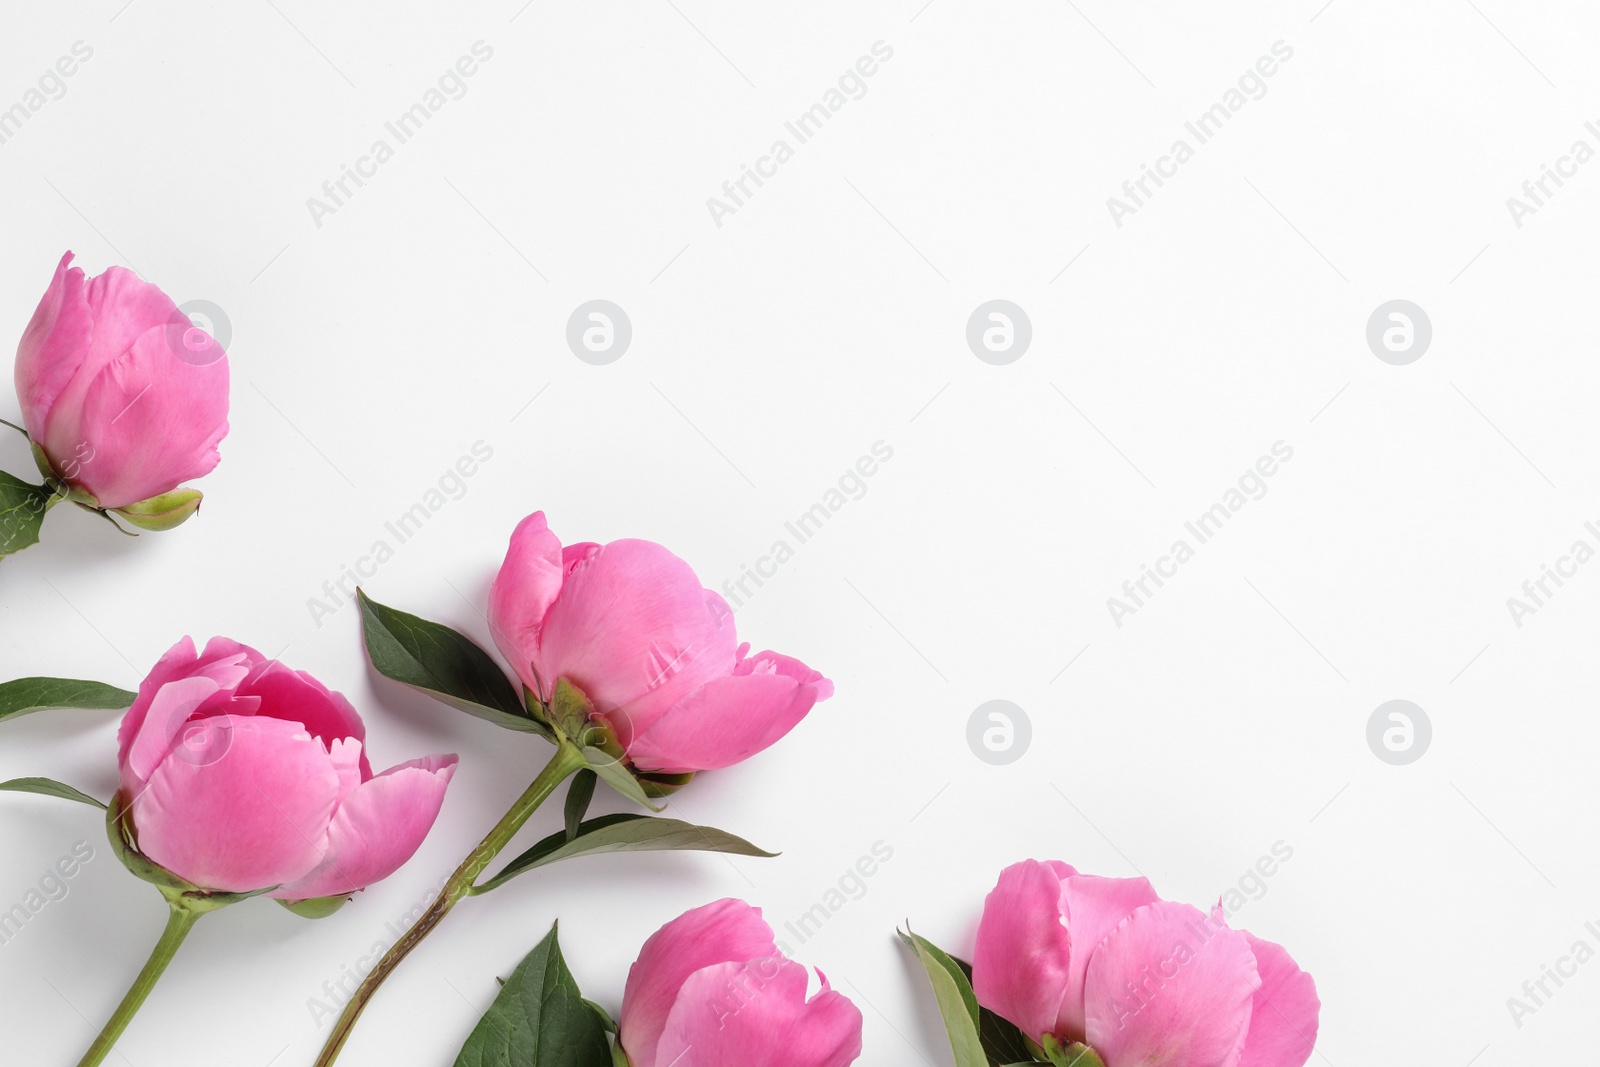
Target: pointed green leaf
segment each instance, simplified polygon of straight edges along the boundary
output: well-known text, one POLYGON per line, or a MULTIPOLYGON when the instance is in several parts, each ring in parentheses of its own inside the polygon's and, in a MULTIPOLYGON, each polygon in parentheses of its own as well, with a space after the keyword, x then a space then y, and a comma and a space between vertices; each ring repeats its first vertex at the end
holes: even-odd
POLYGON ((714 828, 696 826, 679 820, 625 813, 601 816, 580 824, 576 838, 569 840, 563 831, 550 835, 513 860, 499 874, 473 891, 479 893, 488 892, 526 871, 574 857, 622 852, 681 851, 700 851, 770 858, 776 854, 765 851, 739 837, 714 828))
POLYGON ((123 710, 131 707, 138 694, 97 682, 37 677, 20 679, 0 684, 0 721, 37 711, 58 709, 123 710))
POLYGON ((379 604, 358 590, 367 649, 374 667, 385 676, 423 692, 454 707, 508 729, 543 733, 543 729, 521 704, 515 688, 487 652, 455 630, 379 604))
POLYGON ((548 934, 504 983, 493 1004, 473 1030, 453 1067, 613 1067, 614 1063, 603 1021, 581 994, 562 957, 556 927, 548 934))
MULTIPOLYGON (((979 1005, 979 1031, 981 1044, 990 1061, 1000 1064, 1026 1064, 1038 1062, 1035 1058, 1039 1050, 1030 1044, 1019 1028, 996 1013, 979 1005)), ((970 984, 972 976, 972 966, 958 957, 950 957, 970 984)))
POLYGON ((577 772, 570 785, 564 808, 565 832, 566 841, 570 842, 578 835, 582 821, 592 800, 597 781, 597 775, 592 771, 585 769, 577 772))
POLYGON ((0 790, 26 792, 76 801, 105 810, 108 805, 68 785, 44 777, 26 777, 0 783, 0 790))
POLYGON ((18 552, 37 543, 44 515, 52 502, 53 493, 45 486, 28 483, 0 470, 0 558, 18 552))
POLYGON ((979 1032, 979 1008, 969 980, 953 959, 924 938, 908 931, 899 935, 921 961, 928 976, 951 1044, 956 1067, 991 1067, 981 1042, 979 1032))
POLYGON ((653 803, 629 768, 613 755, 594 747, 584 747, 583 753, 591 768, 597 775, 625 797, 653 811, 658 812, 665 809, 653 803))

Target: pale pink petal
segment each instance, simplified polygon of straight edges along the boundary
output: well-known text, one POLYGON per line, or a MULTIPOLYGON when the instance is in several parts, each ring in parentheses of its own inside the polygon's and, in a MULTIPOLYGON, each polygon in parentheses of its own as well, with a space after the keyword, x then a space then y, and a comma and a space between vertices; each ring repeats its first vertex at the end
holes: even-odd
POLYGON ((1250 1027, 1245 1040, 1243 1055, 1236 1067, 1301 1067, 1309 1058, 1314 1048, 1319 1026, 1320 1001, 1312 977, 1300 969, 1282 946, 1256 938, 1247 932, 1241 932, 1254 952, 1262 984, 1255 994, 1250 1027))
POLYGON ((172 326, 160 325, 146 330, 80 387, 86 370, 67 389, 51 417, 44 446, 63 475, 95 496, 101 506, 114 509, 165 493, 212 470, 221 459, 216 447, 228 432, 229 374, 225 357, 203 365, 180 359, 173 349, 172 326))
POLYGON ((628 975, 618 1024, 633 1067, 658 1067, 655 1050, 681 985, 696 971, 718 964, 768 958, 778 954, 771 929, 762 919, 760 910, 738 900, 724 899, 689 911, 663 926, 646 941, 628 975))
POLYGON ((129 800, 139 850, 162 867, 203 888, 235 892, 265 889, 299 879, 322 861, 340 781, 326 748, 296 724, 259 716, 207 719, 229 743, 209 761, 191 762, 175 754, 157 766, 144 790, 129 800))
POLYGON ((1062 879, 1059 868, 1032 859, 1004 868, 995 889, 988 893, 979 926, 973 960, 973 987, 979 1003, 1016 1025, 1034 1042, 1055 1029, 1071 972, 1072 943, 1061 915, 1062 879))
POLYGON ((704 968, 690 976, 679 991, 656 1049, 655 1064, 677 1067, 843 1067, 854 1062, 862 1050, 862 1014, 848 998, 826 987, 807 1001, 808 977, 805 967, 777 956, 744 963, 726 963, 704 968))
POLYGON ((1250 1021, 1253 996, 1260 983, 1252 950, 1244 938, 1186 903, 1158 902, 1138 909, 1091 952, 1086 979, 1087 1041, 1110 1067, 1236 1067, 1250 1021))
POLYGON ((733 619, 719 612, 688 564, 657 544, 640 540, 621 540, 602 546, 573 567, 545 619, 535 662, 537 674, 549 683, 563 676, 583 690, 612 723, 625 746, 679 700, 712 679, 732 673, 736 663, 733 619))
POLYGON ((1160 899, 1144 877, 1125 879, 1079 875, 1063 880, 1061 906, 1073 950, 1069 964, 1067 989, 1062 1001, 1055 1034, 1082 1041, 1086 1024, 1084 999, 1086 970, 1095 948, 1135 910, 1160 899))
MULTIPOLYGON (((501 652, 527 688, 537 694, 541 693, 541 680, 534 677, 533 664, 539 644, 541 627, 551 606, 561 592, 564 573, 561 542, 549 528, 545 515, 541 510, 525 518, 513 532, 507 555, 490 589, 488 615, 492 637, 501 652)), ((542 696, 548 697, 555 679, 544 679, 542 696)))
POLYGON ((832 683, 796 660, 767 652, 740 663, 733 674, 710 681, 684 698, 634 737, 626 752, 640 770, 673 773, 717 769, 734 765, 774 744, 796 726, 819 700, 832 693, 832 683))
POLYGON ((294 900, 349 894, 365 888, 391 875, 415 854, 437 819, 449 782, 457 767, 457 756, 451 755, 414 760, 382 772, 346 794, 334 812, 329 830, 326 854, 315 870, 269 895, 282 899, 294 900))
POLYGON ((140 685, 136 699, 121 721, 118 732, 119 764, 126 770, 130 750, 142 727, 149 709, 160 689, 166 684, 188 674, 197 663, 199 658, 192 638, 185 636, 164 654, 140 685))

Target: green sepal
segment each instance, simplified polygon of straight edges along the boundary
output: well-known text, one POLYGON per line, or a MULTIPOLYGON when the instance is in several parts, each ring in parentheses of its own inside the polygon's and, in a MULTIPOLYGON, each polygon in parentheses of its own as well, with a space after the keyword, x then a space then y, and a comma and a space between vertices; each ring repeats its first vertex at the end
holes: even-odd
POLYGON ((1104 1062, 1093 1049, 1086 1045, 1076 1042, 1062 1042, 1052 1035, 1044 1035, 1042 1049, 1049 1063, 1058 1067, 1105 1067, 1104 1062))
POLYGON ((197 513, 201 506, 203 494, 198 490, 183 488, 112 510, 133 526, 149 532, 164 532, 175 528, 197 513))
POLYGON ((210 890, 194 885, 160 866, 137 850, 125 798, 120 790, 113 797, 107 812, 107 830, 112 849, 119 861, 135 876, 156 886, 172 906, 200 912, 211 911, 276 890, 276 885, 248 892, 227 892, 210 890))
POLYGON ((291 901, 277 898, 276 902, 292 913, 308 919, 318 919, 330 916, 336 912, 352 899, 348 894, 291 901))

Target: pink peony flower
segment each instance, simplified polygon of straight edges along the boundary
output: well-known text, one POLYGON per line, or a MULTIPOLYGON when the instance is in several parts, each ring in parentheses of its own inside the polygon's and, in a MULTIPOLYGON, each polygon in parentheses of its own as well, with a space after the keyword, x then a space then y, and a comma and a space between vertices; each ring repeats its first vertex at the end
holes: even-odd
POLYGON ((247 892, 278 886, 270 896, 289 901, 349 895, 392 874, 414 854, 435 821, 458 760, 453 754, 413 760, 374 776, 364 749, 364 723, 348 702, 305 673, 294 671, 235 641, 215 637, 200 654, 187 636, 168 652, 145 679, 119 730, 120 800, 140 854, 193 885, 212 891, 247 892))
POLYGON ((781 956, 759 910, 739 900, 725 899, 690 911, 668 923, 647 940, 629 973, 619 1023, 619 1041, 632 1067, 843 1067, 855 1061, 862 1049, 862 1015, 849 999, 831 989, 819 971, 820 991, 807 1000, 808 974, 804 967, 781 956))
POLYGON ((582 691, 611 726, 634 766, 641 771, 677 774, 731 766, 769 747, 799 723, 817 702, 833 695, 832 683, 797 660, 770 651, 748 656, 749 644, 737 645, 731 611, 719 594, 703 588, 689 565, 658 544, 637 539, 563 546, 538 511, 519 524, 490 595, 489 618, 496 643, 530 691, 546 700, 562 677, 582 691))
POLYGON ((222 348, 187 318, 161 290, 116 266, 89 280, 67 252, 24 333, 17 351, 15 378, 24 424, 53 476, 104 510, 130 508, 136 517, 149 517, 151 529, 174 525, 198 506, 198 494, 190 491, 179 500, 155 500, 212 470, 219 461, 218 445, 228 432, 229 368, 222 348))
POLYGON ((1083 876, 1065 863, 1028 861, 1006 868, 985 903, 973 963, 973 984, 979 1003, 1011 1022, 1037 1043, 1046 1035, 1091 1046, 1109 1067, 1299 1067, 1309 1058, 1317 1035, 1320 1004, 1312 977, 1301 971, 1282 947, 1227 927, 1219 906, 1209 917, 1190 905, 1161 901, 1146 880, 1083 876))

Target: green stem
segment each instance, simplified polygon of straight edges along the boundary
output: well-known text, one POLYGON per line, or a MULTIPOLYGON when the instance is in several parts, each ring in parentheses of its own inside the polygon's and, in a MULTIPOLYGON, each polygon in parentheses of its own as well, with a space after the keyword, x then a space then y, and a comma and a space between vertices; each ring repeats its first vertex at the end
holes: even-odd
POLYGON ((23 435, 27 439, 31 442, 31 438, 26 429, 19 425, 10 422, 6 420, 0 419, 0 424, 15 430, 23 435))
POLYGON ((107 1023, 79 1063, 78 1067, 96 1067, 103 1062, 174 957, 193 926, 210 908, 197 907, 180 897, 168 897, 170 912, 165 929, 148 961, 107 1023))
POLYGON ((440 923, 461 899, 472 894, 474 883, 494 859, 509 843, 530 817, 556 790, 564 780, 587 765, 581 747, 563 738, 558 743, 557 751, 549 763, 500 821, 462 863, 445 884, 439 896, 415 924, 389 949, 347 1002, 316 1062, 314 1067, 331 1067, 348 1040, 362 1012, 380 987, 401 963, 440 923))

